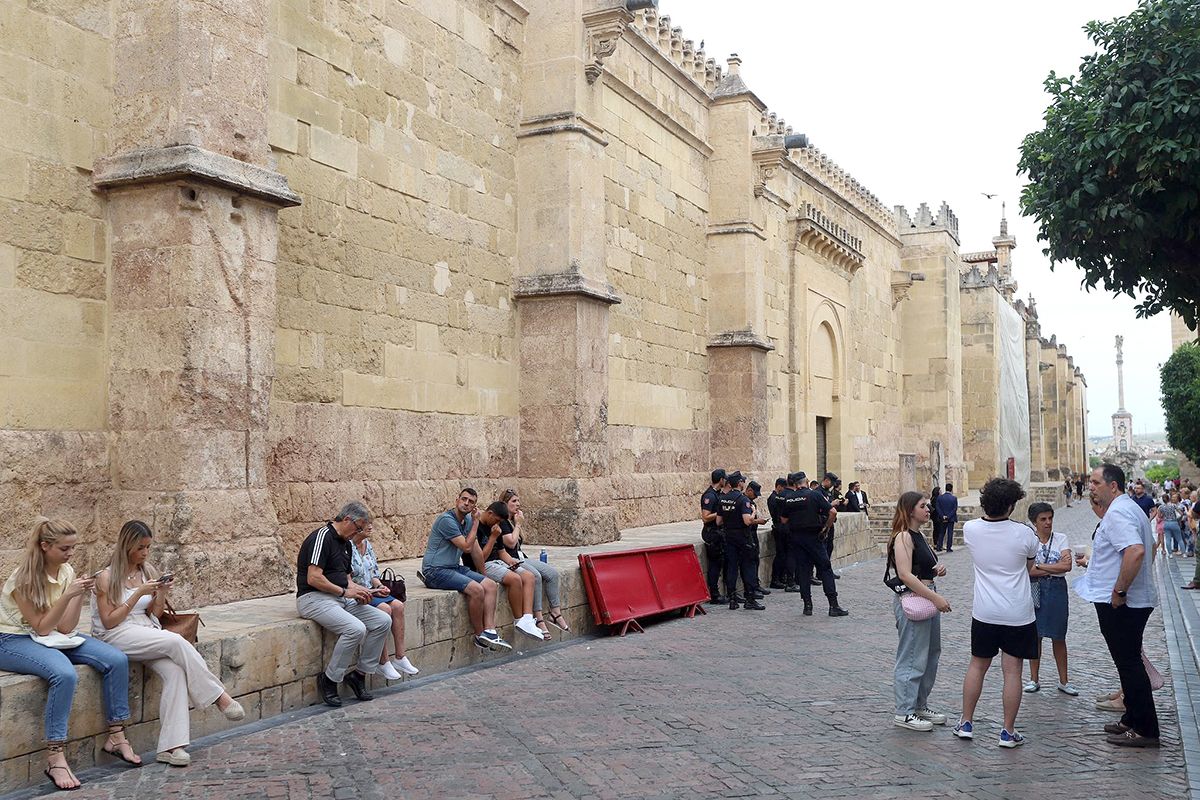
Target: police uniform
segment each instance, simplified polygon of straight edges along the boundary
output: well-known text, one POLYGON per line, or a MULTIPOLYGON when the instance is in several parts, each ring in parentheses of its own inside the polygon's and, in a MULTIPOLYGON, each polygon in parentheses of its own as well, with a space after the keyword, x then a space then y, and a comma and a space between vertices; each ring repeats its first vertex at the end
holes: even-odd
POLYGON ((748 609, 763 608, 752 596, 755 587, 757 561, 755 552, 749 543, 753 531, 745 524, 744 515, 754 515, 754 507, 748 497, 737 488, 741 475, 735 472, 729 479, 732 489, 719 497, 719 513, 724 533, 725 561, 725 583, 731 609, 736 609, 743 600, 736 592, 738 575, 740 571, 745 595, 744 601, 748 609))
POLYGON ((812 615, 811 574, 814 568, 822 583, 823 588, 830 605, 830 616, 843 616, 847 613, 838 604, 836 585, 826 547, 819 537, 823 526, 822 517, 827 517, 832 508, 823 493, 802 487, 787 498, 785 505, 789 534, 789 544, 793 557, 793 573, 799 576, 799 589, 805 604, 804 615, 812 615))
MULTIPOLYGON (((724 563, 724 536, 716 520, 703 523, 702 534, 708 563, 706 573, 706 578, 712 602, 725 602, 719 591, 719 582, 724 563)), ((719 493, 711 486, 702 494, 700 503, 701 511, 715 514, 719 512, 719 493)))
MULTIPOLYGON (((831 486, 826 488, 822 482, 821 492, 824 497, 831 507, 840 498, 840 494, 835 485, 838 481, 838 477, 833 473, 827 472, 824 477, 830 480, 831 486)), ((832 560, 832 555, 834 547, 834 528, 830 527, 826 532, 824 543, 828 557, 832 560)), ((826 525, 828 518, 828 511, 821 518, 822 528, 826 525)))
POLYGON ((787 549, 786 528, 781 519, 781 513, 784 493, 777 489, 767 497, 767 504, 768 512, 772 522, 771 535, 775 550, 775 554, 772 561, 771 576, 770 582, 771 588, 785 588, 791 584, 790 564, 787 549))

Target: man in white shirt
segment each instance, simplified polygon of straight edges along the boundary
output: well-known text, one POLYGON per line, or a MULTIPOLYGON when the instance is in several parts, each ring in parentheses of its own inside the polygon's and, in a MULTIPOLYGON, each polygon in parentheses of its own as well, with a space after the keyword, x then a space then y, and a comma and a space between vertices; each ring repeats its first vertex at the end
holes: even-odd
POLYGON ((1037 538, 1029 527, 1009 519, 1017 502, 1026 495, 1020 484, 1008 479, 992 478, 982 488, 980 501, 985 517, 964 524, 964 540, 971 553, 974 567, 974 598, 972 608, 971 659, 963 684, 963 707, 961 720, 954 728, 955 736, 966 739, 973 738, 973 717, 986 674, 996 654, 1000 652, 1003 675, 1003 708, 1004 724, 997 743, 1002 747, 1011 748, 1024 744, 1025 737, 1016 731, 1015 722, 1022 695, 1022 661, 1039 657, 1036 618, 1029 583, 1029 566, 1037 554, 1037 538))
POLYGON ((1151 554, 1155 540, 1150 521, 1139 505, 1125 493, 1126 481, 1124 472, 1115 465, 1105 464, 1092 471, 1089 481, 1092 503, 1104 514, 1094 536, 1091 557, 1076 555, 1077 564, 1088 567, 1088 573, 1074 584, 1076 593, 1096 606, 1099 625, 1119 674, 1126 710, 1120 722, 1104 726, 1109 744, 1130 747, 1159 747, 1159 725, 1149 679, 1141 658, 1144 628, 1158 600, 1151 570, 1151 554))

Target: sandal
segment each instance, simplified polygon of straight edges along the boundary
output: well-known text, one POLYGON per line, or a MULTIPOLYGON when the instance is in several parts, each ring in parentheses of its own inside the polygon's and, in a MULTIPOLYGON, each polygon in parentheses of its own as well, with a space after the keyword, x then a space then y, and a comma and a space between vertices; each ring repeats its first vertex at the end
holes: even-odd
MULTIPOLYGON (((80 789, 82 784, 67 765, 49 765, 43 771, 48 780, 52 783, 56 790, 63 791, 72 791, 80 789), (70 779, 76 780, 76 785, 72 786, 64 786, 54 779, 53 772, 56 770, 61 770, 66 772, 70 779)), ((65 746, 61 744, 47 745, 47 751, 52 754, 63 754, 65 746)))
POLYGON ((566 632, 570 632, 570 628, 561 612, 557 613, 552 613, 550 616, 550 623, 560 630, 566 632))
POLYGON ((144 764, 133 751, 131 746, 124 734, 124 729, 123 727, 115 731, 110 731, 108 738, 102 748, 103 752, 120 760, 134 767, 140 767, 144 764), (129 747, 131 753, 133 753, 133 758, 126 756, 121 749, 123 747, 129 747), (121 739, 117 740, 118 735, 121 739))
POLYGON ((536 618, 535 623, 537 627, 544 635, 547 639, 550 637, 551 633, 544 618, 536 618))

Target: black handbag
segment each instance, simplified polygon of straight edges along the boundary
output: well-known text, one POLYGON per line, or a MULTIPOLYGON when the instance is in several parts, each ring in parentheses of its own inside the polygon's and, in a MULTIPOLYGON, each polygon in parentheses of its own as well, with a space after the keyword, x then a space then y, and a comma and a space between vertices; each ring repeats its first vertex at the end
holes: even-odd
POLYGON ((401 576, 395 573, 391 568, 387 568, 382 573, 379 579, 381 584, 388 589, 392 598, 405 603, 407 595, 405 579, 401 576))
POLYGON ((884 585, 897 595, 902 595, 910 591, 909 587, 899 578, 898 574, 894 574, 894 539, 889 543, 888 552, 884 575, 884 585))

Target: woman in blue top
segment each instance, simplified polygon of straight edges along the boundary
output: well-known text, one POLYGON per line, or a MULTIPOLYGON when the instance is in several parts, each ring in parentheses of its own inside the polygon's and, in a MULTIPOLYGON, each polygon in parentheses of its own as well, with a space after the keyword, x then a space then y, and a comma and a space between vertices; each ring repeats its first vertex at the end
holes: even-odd
POLYGON ((391 614, 395 656, 392 660, 388 659, 386 645, 380 656, 380 673, 388 680, 402 680, 402 674, 416 675, 419 671, 405 654, 405 631, 404 602, 392 596, 388 588, 381 583, 378 561, 369 539, 373 526, 369 521, 363 529, 352 537, 352 579, 356 584, 370 588, 374 596, 369 604, 391 614))

